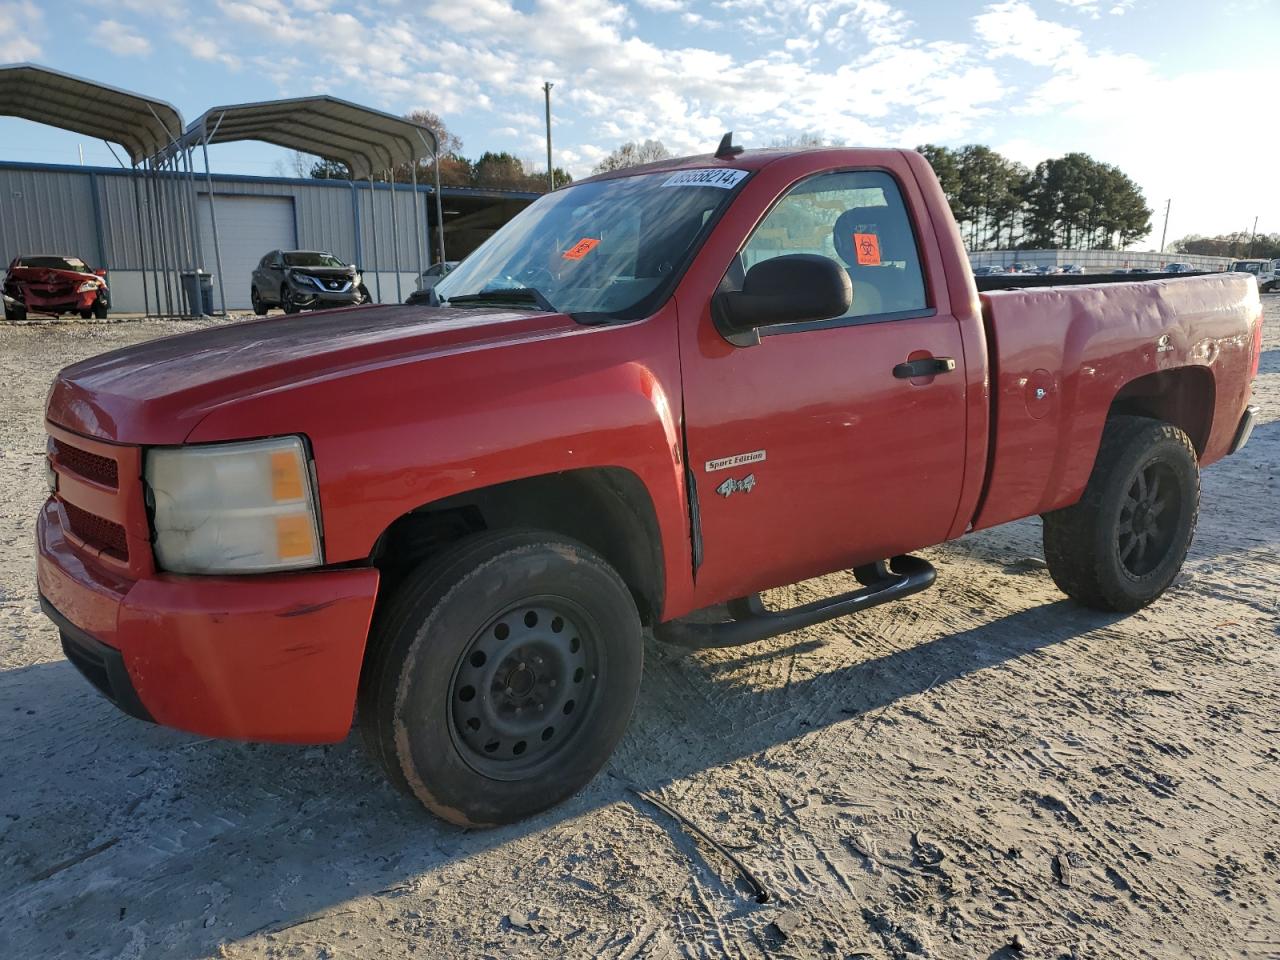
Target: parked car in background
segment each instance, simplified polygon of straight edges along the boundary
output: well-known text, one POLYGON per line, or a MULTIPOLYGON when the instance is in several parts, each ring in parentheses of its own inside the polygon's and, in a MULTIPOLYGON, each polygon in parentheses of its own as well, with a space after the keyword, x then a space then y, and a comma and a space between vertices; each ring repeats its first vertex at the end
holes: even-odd
POLYGON ((360 305, 369 301, 370 297, 358 267, 349 264, 327 252, 295 250, 291 251, 273 250, 262 258, 253 272, 251 282, 251 301, 255 315, 263 316, 274 306, 280 307, 288 314, 307 309, 360 305))
POLYGON ((1082 274, 1085 272, 1082 266, 1078 264, 1067 264, 1062 267, 1062 273, 1067 274, 1082 274))
POLYGON ((1006 273, 1005 268, 995 265, 983 265, 972 268, 974 276, 985 276, 1002 275, 1006 273))
POLYGON ((1277 277, 1277 265, 1280 265, 1280 261, 1275 261, 1263 259, 1241 259, 1233 262, 1231 266, 1231 272, 1242 272, 1252 274, 1257 281, 1260 291, 1269 292, 1280 286, 1280 281, 1277 277))
POLYGON ((1027 273, 1031 271, 1032 267, 1029 263, 1021 262, 1015 262, 1009 265, 1007 272, 1010 273, 1027 273))
POLYGON ((65 313, 78 313, 83 319, 107 317, 110 304, 106 269, 92 269, 79 257, 58 255, 24 255, 15 258, 8 266, 3 283, 4 303, 6 320, 22 320, 31 311, 59 316, 65 313))
POLYGON ((1165 273, 1179 273, 1198 272, 1191 264, 1183 262, 1172 262, 1165 265, 1163 269, 1165 273))
POLYGON ((1034 267, 1030 272, 1039 275, 1054 275, 1062 273, 1062 269, 1055 264, 1044 264, 1034 267))
POLYGON ((431 289, 450 272, 458 266, 459 261, 446 261, 442 263, 437 262, 421 273, 415 282, 415 290, 424 291, 431 289))
POLYGON ((434 301, 431 292, 439 282, 458 266, 459 261, 447 261, 443 263, 435 263, 416 278, 415 283, 415 288, 405 300, 405 304, 433 304, 434 301))

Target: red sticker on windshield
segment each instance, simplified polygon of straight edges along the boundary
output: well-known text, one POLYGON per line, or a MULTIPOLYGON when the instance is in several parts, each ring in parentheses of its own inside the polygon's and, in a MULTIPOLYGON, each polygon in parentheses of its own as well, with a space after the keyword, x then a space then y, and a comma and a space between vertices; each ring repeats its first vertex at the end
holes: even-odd
POLYGON ((574 246, 567 250, 562 255, 565 260, 580 260, 600 243, 600 240, 595 238, 582 238, 574 246))
POLYGON ((878 235, 869 233, 854 233, 857 264, 862 265, 880 265, 881 263, 878 235))

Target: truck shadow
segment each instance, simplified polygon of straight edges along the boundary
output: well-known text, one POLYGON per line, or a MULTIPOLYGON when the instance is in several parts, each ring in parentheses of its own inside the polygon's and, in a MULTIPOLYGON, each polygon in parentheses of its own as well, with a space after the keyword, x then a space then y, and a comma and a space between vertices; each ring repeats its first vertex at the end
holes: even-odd
MULTIPOLYGON (((759 688, 743 672, 763 660, 813 652, 820 644, 801 633, 731 652, 686 653, 648 641, 644 686, 629 732, 605 774, 565 805, 526 822, 492 831, 464 831, 439 822, 385 784, 353 736, 337 746, 307 748, 207 741, 129 719, 98 697, 64 660, 0 673, 0 712, 10 727, 0 749, 6 787, 0 838, 0 911, 13 920, 0 929, 0 956, 63 955, 66 951, 113 957, 141 933, 167 956, 200 958, 227 943, 329 912, 354 896, 410 889, 428 873, 538 831, 572 829, 572 820, 609 804, 638 802, 626 784, 650 790, 811 734, 848 738, 856 751, 866 724, 838 725, 926 691, 945 700, 947 684, 1105 627, 1116 620, 1063 601, 1027 610, 872 659, 848 663, 857 651, 834 652, 847 665, 783 685, 759 688)), ((878 621, 864 615, 859 632, 877 631, 878 621)), ((893 737, 889 723, 876 736, 893 737)))
POLYGON ((1280 373, 1280 348, 1263 351, 1260 358, 1259 369, 1259 374, 1263 374, 1280 373))

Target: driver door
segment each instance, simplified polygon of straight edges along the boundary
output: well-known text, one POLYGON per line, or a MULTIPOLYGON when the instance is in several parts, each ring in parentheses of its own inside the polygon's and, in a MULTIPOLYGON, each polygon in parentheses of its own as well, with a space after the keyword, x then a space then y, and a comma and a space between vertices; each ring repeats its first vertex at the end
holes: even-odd
POLYGON ((787 189, 742 245, 720 288, 740 288, 744 271, 772 256, 805 252, 830 257, 849 272, 854 293, 852 309, 839 319, 762 328, 757 346, 732 346, 715 329, 708 301, 696 317, 680 316, 689 474, 695 487, 701 552, 695 576, 695 598, 704 605, 945 541, 959 504, 965 453, 965 377, 960 328, 955 315, 937 308, 922 269, 918 231, 910 210, 923 208, 908 168, 898 173, 880 170, 834 172, 804 179, 787 189), (929 357, 955 360, 951 372, 904 379, 900 364, 929 357))

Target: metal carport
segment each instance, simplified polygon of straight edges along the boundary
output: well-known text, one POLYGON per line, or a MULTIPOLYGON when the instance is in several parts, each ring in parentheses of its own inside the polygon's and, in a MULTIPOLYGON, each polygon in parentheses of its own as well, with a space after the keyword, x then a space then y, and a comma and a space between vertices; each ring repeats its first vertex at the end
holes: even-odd
MULTIPOLYGON (((400 256, 396 218, 394 169, 402 164, 410 165, 414 199, 414 231, 418 272, 424 269, 417 189, 417 160, 432 160, 435 170, 434 190, 440 261, 445 258, 437 137, 433 130, 396 116, 329 96, 317 96, 213 107, 191 123, 182 138, 182 147, 189 153, 198 143, 203 151, 221 301, 226 304, 217 220, 207 149, 210 144, 250 140, 263 141, 344 164, 353 180, 365 179, 369 182, 370 216, 375 217, 373 179, 375 172, 387 171, 392 196, 393 239, 397 300, 401 299, 400 256)), ((372 233, 376 283, 381 300, 375 218, 372 233)))
MULTIPOLYGON (((177 166, 169 167, 156 159, 172 147, 183 132, 183 121, 177 109, 168 103, 30 63, 0 65, 0 114, 57 127, 124 147, 135 170, 141 168, 145 176, 135 183, 135 206, 139 227, 139 257, 144 273, 151 271, 157 311, 161 301, 161 277, 169 313, 173 313, 175 301, 181 306, 179 260, 193 267, 198 260, 187 201, 190 197, 177 166), (144 209, 149 229, 143 230, 144 209)), ((150 314, 150 298, 143 283, 144 297, 150 314)))

